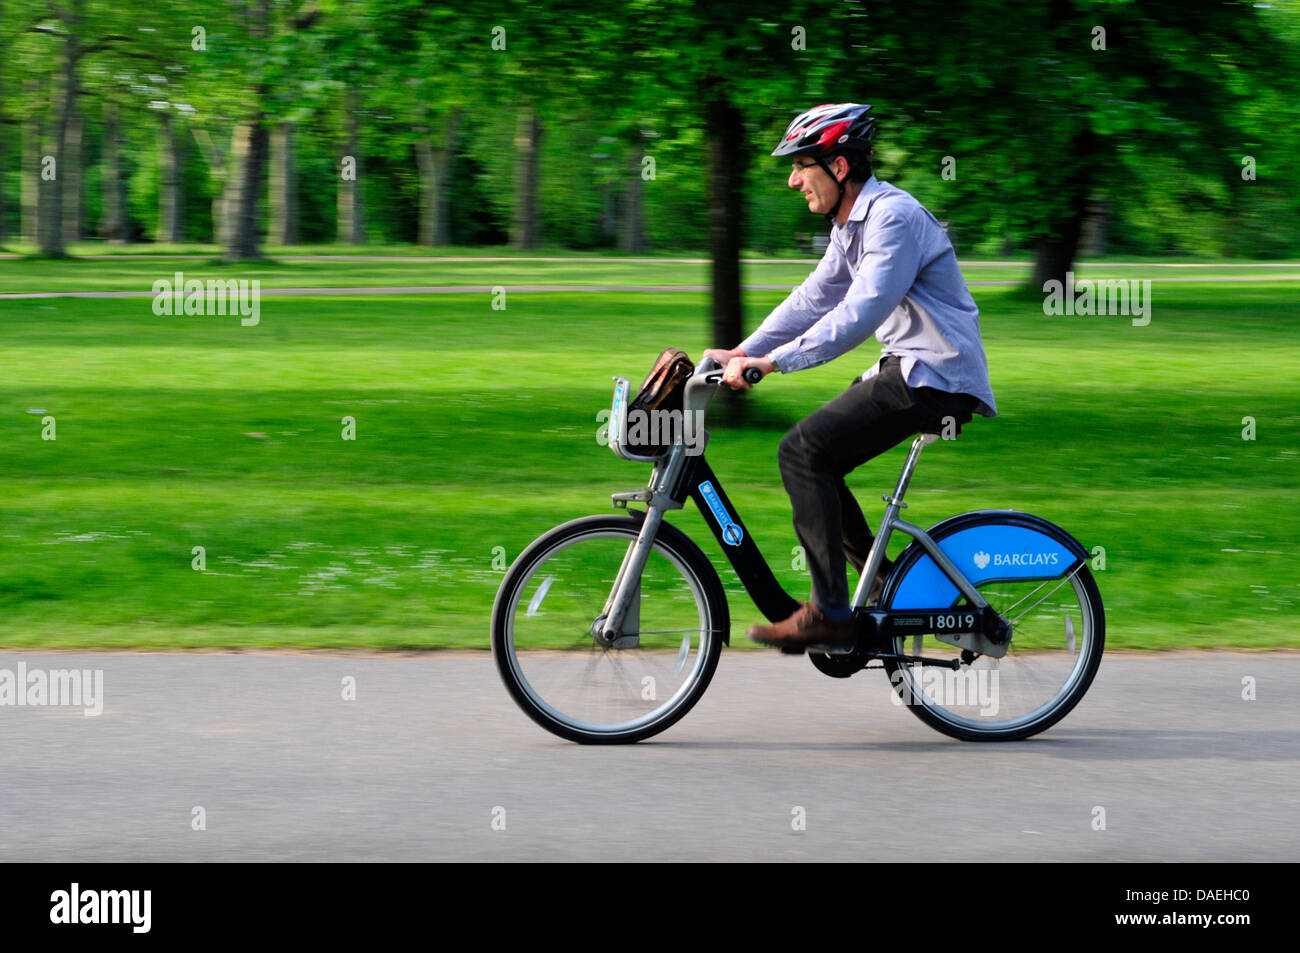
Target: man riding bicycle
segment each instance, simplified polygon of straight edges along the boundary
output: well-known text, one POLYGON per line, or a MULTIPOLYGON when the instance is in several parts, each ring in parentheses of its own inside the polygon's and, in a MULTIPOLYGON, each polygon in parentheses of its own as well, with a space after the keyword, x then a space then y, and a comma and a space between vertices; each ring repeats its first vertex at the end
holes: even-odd
MULTIPOLYGON (((827 363, 875 335, 882 345, 882 358, 843 393, 794 426, 780 442, 778 457, 783 482, 792 502, 794 527, 806 554, 812 578, 812 599, 779 624, 750 626, 749 636, 760 643, 784 647, 845 644, 855 641, 846 571, 846 558, 862 574, 874 537, 844 478, 849 471, 919 432, 944 432, 946 424, 956 432, 976 414, 996 416, 975 303, 964 283, 951 242, 935 218, 911 195, 873 177, 871 161, 875 124, 870 105, 846 103, 818 106, 794 118, 772 156, 793 158, 788 185, 803 192, 810 210, 834 222, 827 251, 816 269, 737 348, 705 351, 726 368, 723 381, 734 388, 750 388, 742 375, 749 368, 790 373, 827 363)), ((871 599, 876 598, 892 564, 886 560, 872 586, 871 599)))

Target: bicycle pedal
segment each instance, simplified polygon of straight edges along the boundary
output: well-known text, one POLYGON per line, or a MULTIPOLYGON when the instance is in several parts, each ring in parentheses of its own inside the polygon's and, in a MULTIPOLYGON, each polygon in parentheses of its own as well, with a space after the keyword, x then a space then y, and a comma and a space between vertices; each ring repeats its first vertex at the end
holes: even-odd
POLYGON ((843 656, 852 654, 857 648, 855 643, 838 643, 831 645, 820 644, 807 646, 808 650, 823 654, 829 656, 843 656))

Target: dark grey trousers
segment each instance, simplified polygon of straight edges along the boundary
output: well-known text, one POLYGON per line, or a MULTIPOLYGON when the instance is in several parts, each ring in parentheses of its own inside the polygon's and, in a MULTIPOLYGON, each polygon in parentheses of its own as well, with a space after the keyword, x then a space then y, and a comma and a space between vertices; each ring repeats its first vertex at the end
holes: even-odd
MULTIPOLYGON (((851 599, 846 577, 846 558, 861 573, 874 538, 861 509, 843 478, 856 467, 921 432, 942 433, 945 417, 953 417, 958 434, 979 402, 971 395, 950 393, 928 387, 912 388, 904 381, 898 356, 882 357, 877 374, 866 381, 856 378, 847 390, 793 427, 780 442, 778 456, 783 482, 792 502, 794 526, 812 575, 812 599, 820 606, 846 607, 851 599)), ((894 489, 892 476, 886 489, 894 489)))

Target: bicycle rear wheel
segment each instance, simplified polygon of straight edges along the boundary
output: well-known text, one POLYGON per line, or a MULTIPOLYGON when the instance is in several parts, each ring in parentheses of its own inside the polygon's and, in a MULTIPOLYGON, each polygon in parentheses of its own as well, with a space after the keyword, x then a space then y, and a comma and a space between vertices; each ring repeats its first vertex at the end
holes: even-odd
POLYGON ((660 526, 617 648, 601 645, 594 634, 624 558, 640 532, 642 519, 631 516, 596 516, 565 523, 531 544, 509 569, 493 609, 492 647, 501 677, 514 699, 529 716, 556 735, 583 743, 626 743, 640 740, 667 729, 698 701, 712 677, 729 624, 725 593, 708 559, 684 534, 665 523, 660 526))
MULTIPOLYGON (((996 511, 959 516, 929 533, 994 610, 1013 625, 1010 643, 1003 658, 966 651, 932 634, 893 637, 891 649, 895 653, 961 663, 958 670, 887 660, 883 663, 898 701, 936 730, 964 740, 1018 740, 1037 734, 1059 721, 1083 698, 1098 669, 1104 648, 1104 607, 1081 545, 1057 526, 1033 516, 996 511), (1024 561, 1043 560, 1052 569, 1023 568, 1024 561), (999 569, 999 559, 1020 561, 999 569)), ((902 556, 882 595, 882 603, 890 608, 950 607, 955 611, 970 606, 915 542, 902 556)))

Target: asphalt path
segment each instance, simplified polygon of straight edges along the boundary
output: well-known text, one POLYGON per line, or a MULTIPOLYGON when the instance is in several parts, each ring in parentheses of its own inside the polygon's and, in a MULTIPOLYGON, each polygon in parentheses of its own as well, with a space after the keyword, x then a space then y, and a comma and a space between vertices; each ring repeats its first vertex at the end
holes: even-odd
POLYGON ((892 701, 880 671, 829 680, 802 658, 726 649, 708 694, 682 721, 657 737, 633 746, 591 747, 564 742, 531 723, 508 697, 486 652, 441 652, 413 655, 249 653, 0 653, 0 669, 102 669, 103 714, 87 717, 80 708, 0 706, 0 858, 11 861, 824 860, 861 861, 1293 861, 1300 852, 1300 653, 1108 653, 1088 695, 1062 723, 1027 742, 966 744, 936 733, 892 701), (1245 678, 1254 679, 1255 701, 1242 698, 1245 678), (355 700, 343 699, 346 678, 355 679, 355 700))

